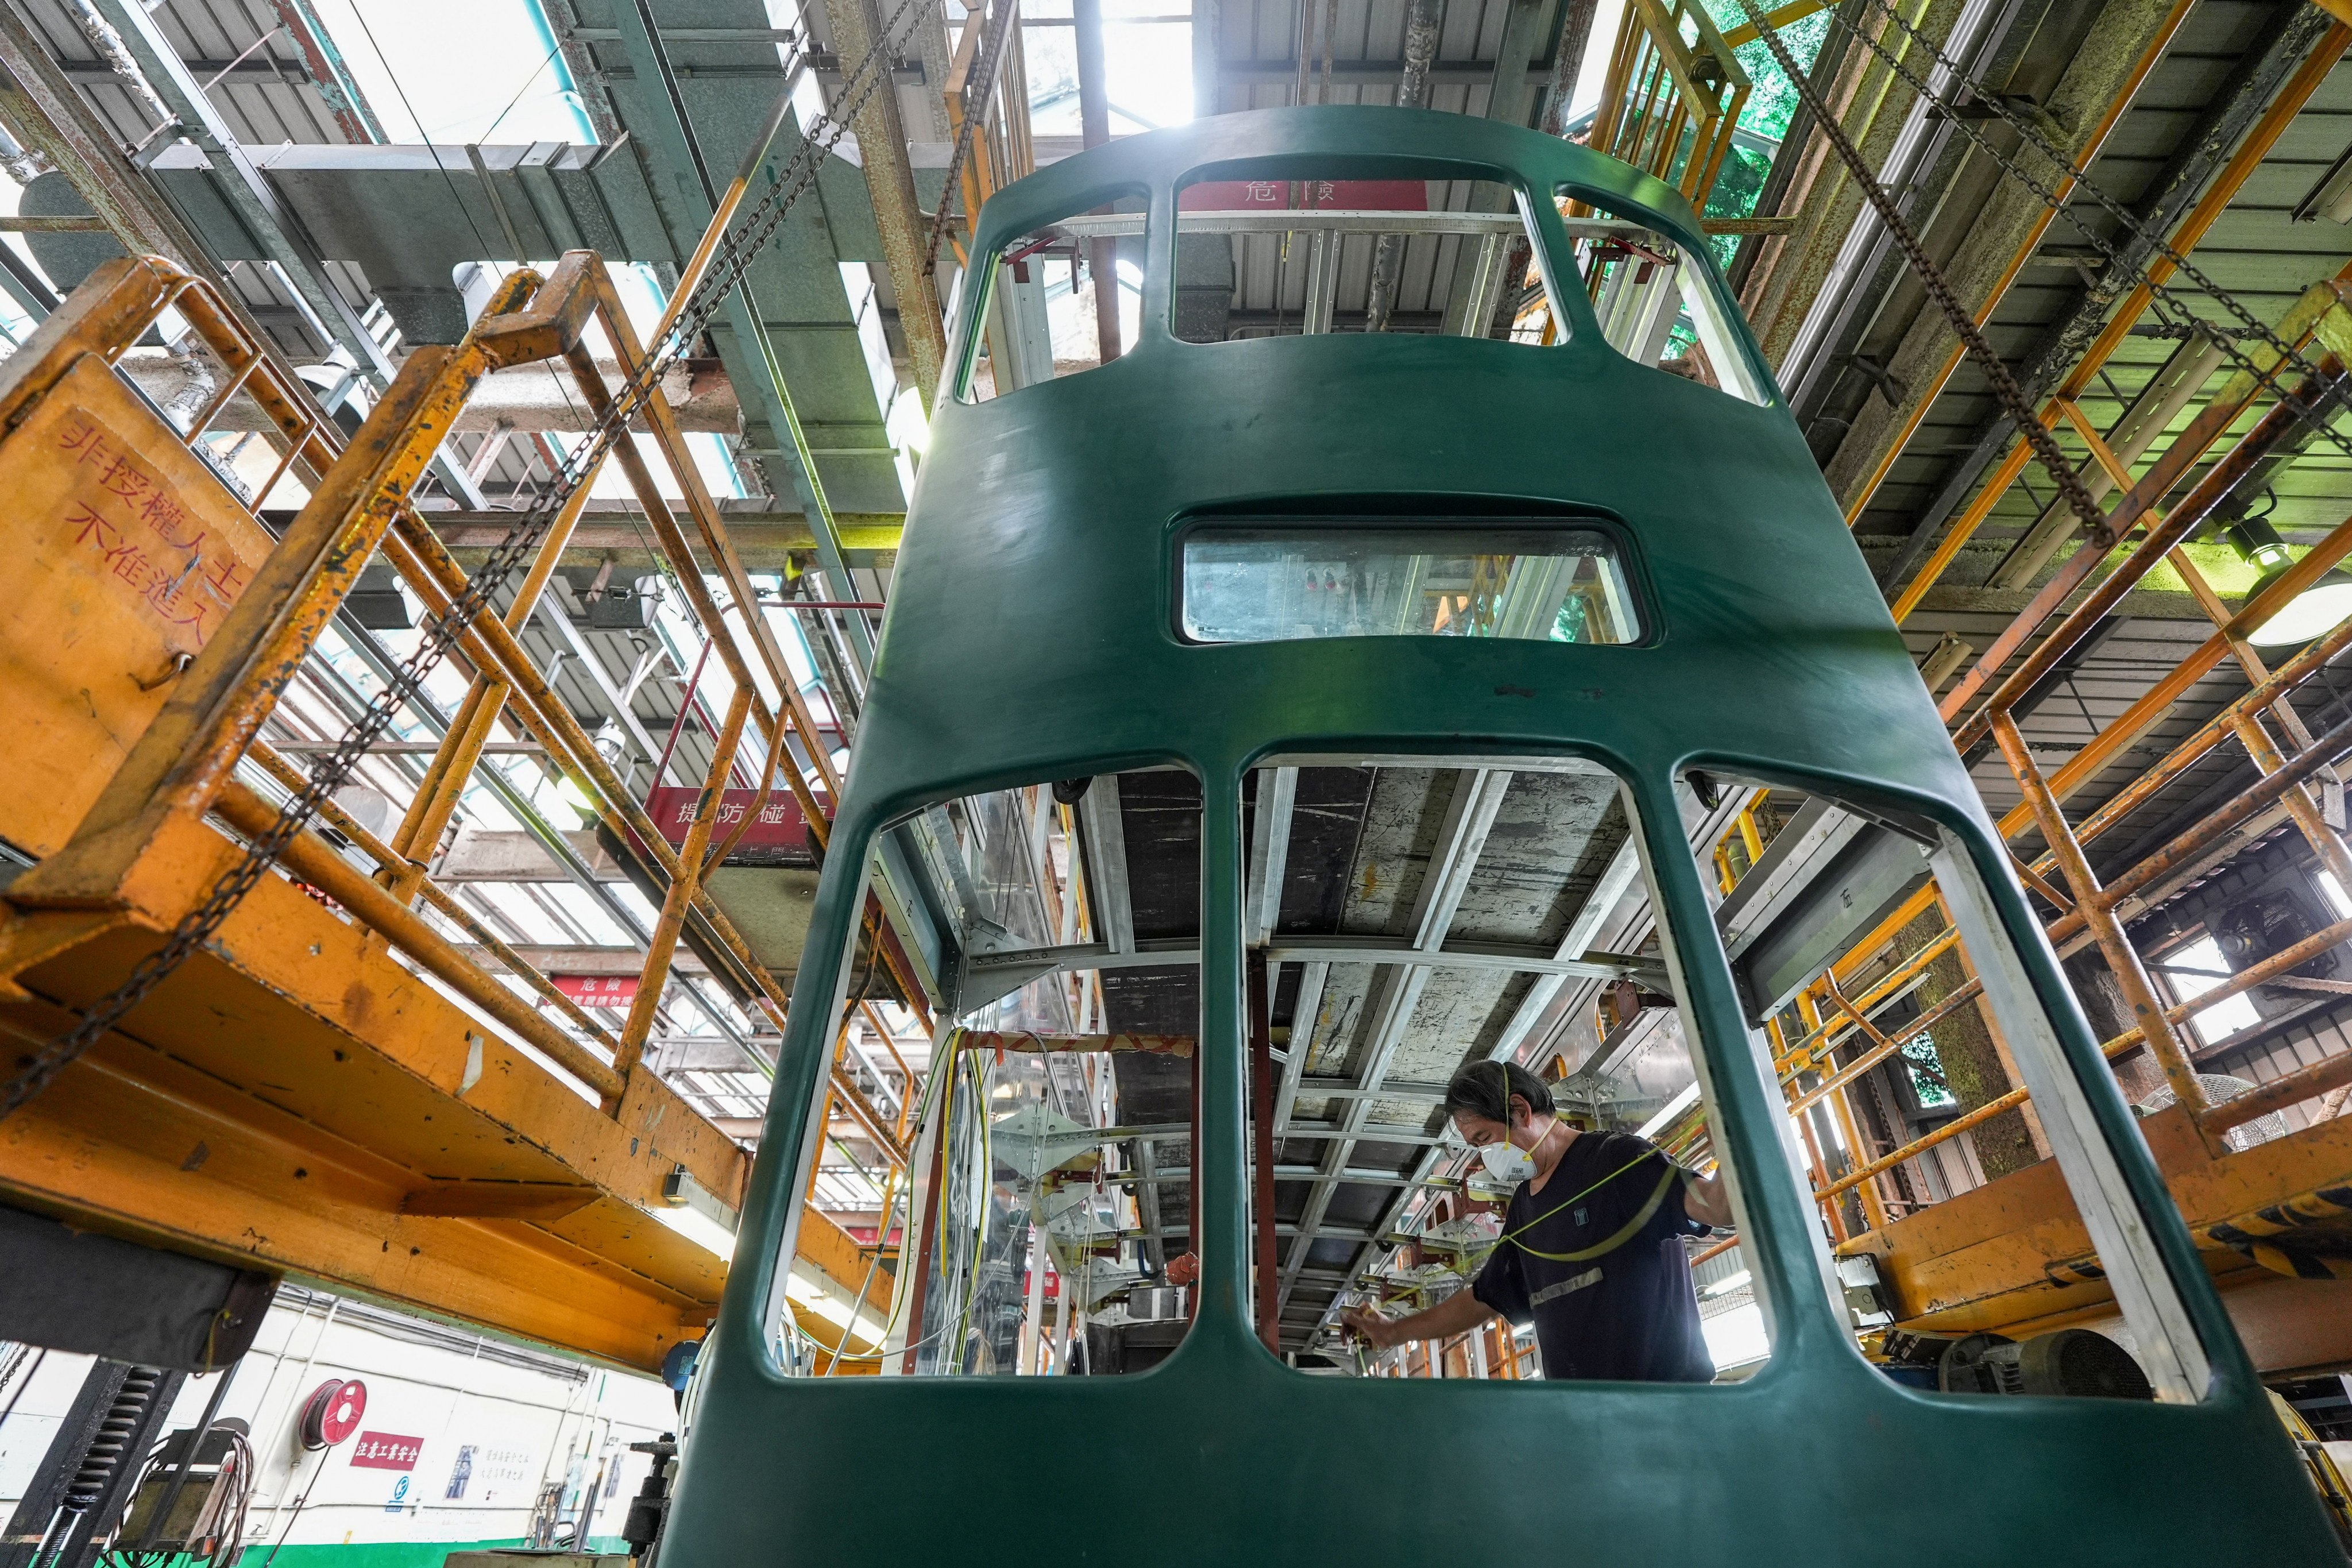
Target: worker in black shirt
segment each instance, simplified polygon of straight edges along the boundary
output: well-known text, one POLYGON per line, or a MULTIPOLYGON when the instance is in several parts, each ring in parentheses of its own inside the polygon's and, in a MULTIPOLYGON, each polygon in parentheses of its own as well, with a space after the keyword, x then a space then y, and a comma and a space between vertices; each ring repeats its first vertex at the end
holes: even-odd
POLYGON ((1515 1324, 1534 1321, 1546 1379, 1709 1382, 1715 1371, 1703 1340, 1683 1237, 1732 1225, 1728 1195, 1720 1180, 1684 1171, 1644 1140, 1628 1134, 1582 1132, 1556 1115, 1548 1086, 1517 1065, 1485 1060, 1464 1069, 1449 1085, 1444 1109, 1494 1175, 1520 1183, 1506 1206, 1499 1244, 1468 1289, 1423 1311, 1394 1321, 1362 1308, 1345 1311, 1342 1321, 1377 1347, 1452 1337, 1501 1315, 1515 1324))

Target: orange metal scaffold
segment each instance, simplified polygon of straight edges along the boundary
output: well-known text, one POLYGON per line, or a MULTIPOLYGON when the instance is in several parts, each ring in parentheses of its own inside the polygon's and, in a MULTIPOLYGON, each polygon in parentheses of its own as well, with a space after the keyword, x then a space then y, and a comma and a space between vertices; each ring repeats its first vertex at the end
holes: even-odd
MULTIPOLYGON (((739 1201, 750 1158, 677 1097, 640 1060, 681 934, 697 926, 751 1004, 781 1022, 786 993, 704 882, 743 828, 714 846, 717 804, 746 740, 757 737, 761 803, 781 773, 821 845, 840 780, 782 652, 761 616, 726 617, 705 574, 744 606, 757 596, 656 383, 641 410, 687 517, 633 440, 613 448, 693 613, 735 687, 685 844, 673 849, 518 638, 554 574, 595 476, 585 476, 542 539, 505 616, 480 616, 457 644, 474 679, 398 828, 383 837, 331 805, 324 822, 350 846, 302 833, 207 944, 9 1121, 0 1167, 7 1200, 164 1246, 308 1278, 646 1368, 714 1310, 725 1260, 654 1218, 696 1197, 724 1211, 739 1201), (519 728, 667 889, 633 1007, 617 1032, 592 1017, 431 878, 429 863, 499 725, 519 728), (475 958, 485 952, 550 1014, 475 958)), ((509 275, 462 344, 418 348, 349 444, 201 283, 151 257, 109 263, 0 372, 0 469, 18 551, 50 584, 0 618, 10 680, 30 716, 0 831, 39 858, 8 888, 0 937, 0 1021, 21 1041, 53 1039, 194 908, 305 780, 260 732, 366 563, 380 552, 436 616, 467 591, 466 576, 409 497, 480 378, 503 365, 562 359, 594 413, 614 401, 583 339, 593 323, 632 382, 645 355, 600 258, 575 251, 551 272, 509 275), (238 395, 262 409, 283 456, 261 495, 289 472, 311 487, 308 503, 275 542, 200 447, 212 417, 238 395), (183 426, 165 422, 113 368, 166 310, 176 311, 226 369, 224 383, 183 426)), ((803 1255, 852 1289, 868 1264, 847 1235, 815 1215, 803 1227, 803 1255)), ((902 1132, 837 1068, 830 1097, 902 1169, 902 1132)), ((868 929, 885 967, 901 963, 877 909, 868 929)))

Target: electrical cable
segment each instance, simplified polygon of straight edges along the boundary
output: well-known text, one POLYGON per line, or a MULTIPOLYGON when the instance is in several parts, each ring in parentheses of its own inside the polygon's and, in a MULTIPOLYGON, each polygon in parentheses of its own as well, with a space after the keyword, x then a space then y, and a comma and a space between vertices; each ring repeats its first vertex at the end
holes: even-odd
MULTIPOLYGON (((79 1022, 11 1076, 0 1102, 0 1121, 27 1102, 151 993, 215 932, 352 774, 404 707, 424 697, 423 682, 534 552, 568 499, 614 446, 676 360, 699 338, 801 196, 814 186, 826 157, 876 88, 890 82, 898 25, 919 3, 934 8, 941 0, 900 0, 864 59, 845 77, 840 97, 800 145, 742 225, 729 231, 714 248, 711 262, 661 341, 649 345, 636 374, 622 388, 596 428, 568 457, 563 470, 493 549, 443 614, 428 617, 414 651, 378 691, 333 752, 319 754, 305 787, 287 800, 270 826, 249 840, 244 856, 121 984, 82 1011, 79 1022)), ((273 697, 292 679, 290 670, 274 679, 273 697)))
POLYGON ((276 1558, 286 1543, 301 1513, 306 1507, 318 1481, 323 1474, 328 1458, 332 1452, 331 1447, 320 1448, 319 1461, 309 1482, 290 1511, 279 1538, 266 1559, 259 1564, 257 1568, 272 1568, 276 1558))
MULTIPOLYGON (((900 1327, 913 1298, 908 1281, 899 1281, 894 1289, 892 1305, 877 1349, 870 1352, 826 1352, 832 1362, 881 1362, 892 1354, 903 1354, 924 1347, 941 1338, 953 1324, 946 1324, 938 1331, 891 1352, 887 1347, 888 1337, 900 1327)), ((953 1073, 961 1068, 963 1053, 954 1048, 951 1036, 942 1063, 934 1067, 918 1110, 916 1124, 919 1129, 943 1093, 947 1099, 940 1137, 950 1138, 953 1100, 953 1073)), ((826 1347, 800 1326, 788 1296, 782 1314, 788 1339, 796 1338, 821 1351, 826 1347)), ((913 1209, 914 1184, 910 1178, 900 1196, 908 1206, 903 1237, 912 1240, 915 1223, 913 1209)), ((877 1237, 877 1250, 888 1235, 890 1215, 886 1213, 877 1237)), ((905 1266, 906 1241, 901 1240, 901 1268, 905 1266)))
MULTIPOLYGON (((176 1558, 187 1557, 183 1568, 203 1563, 213 1568, 227 1568, 243 1545, 255 1475, 255 1461, 248 1437, 232 1428, 226 1430, 229 1450, 212 1485, 230 1488, 226 1501, 208 1500, 198 1512, 196 1522, 211 1521, 209 1535, 178 1542, 160 1542, 150 1548, 118 1544, 130 1510, 118 1521, 100 1552, 100 1560, 117 1568, 166 1568, 176 1558), (197 1558, 189 1550, 197 1539, 211 1539, 212 1550, 197 1558)), ((153 1448, 131 1495, 134 1499, 176 1462, 164 1458, 169 1440, 153 1448)), ((167 1492, 149 1530, 151 1536, 170 1530, 169 1507, 175 1494, 167 1492)), ((194 1463, 196 1446, 215 1427, 176 1434, 188 1439, 189 1454, 176 1463, 182 1468, 194 1463)))
MULTIPOLYGON (((562 47, 559 42, 553 46, 536 69, 526 79, 514 96, 485 130, 471 140, 478 144, 488 143, 490 136, 520 102, 524 95, 555 59, 562 47)), ((407 103, 403 93, 404 106, 407 103)), ((786 70, 789 77, 790 65, 786 70)))
MULTIPOLYGON (((460 195, 450 171, 440 160, 437 147, 415 110, 396 72, 394 72, 367 22, 362 7, 354 4, 351 12, 361 27, 403 107, 410 114, 436 172, 440 173, 453 203, 465 216, 483 256, 492 254, 495 250, 472 216, 472 213, 460 195)), ((478 143, 487 139, 487 133, 472 140, 478 143)))

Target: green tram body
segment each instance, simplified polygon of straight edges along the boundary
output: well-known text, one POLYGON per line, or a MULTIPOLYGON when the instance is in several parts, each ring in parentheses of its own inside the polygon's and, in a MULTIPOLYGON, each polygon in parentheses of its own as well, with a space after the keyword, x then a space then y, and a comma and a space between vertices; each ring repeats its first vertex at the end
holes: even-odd
MULTIPOLYGON (((1667 186, 1588 149, 1482 119, 1413 110, 1337 107, 1237 113, 1094 149, 1009 186, 981 215, 975 258, 1062 216, 1149 194, 1140 341, 1112 364, 973 405, 940 398, 721 1311, 702 1359, 662 1568, 740 1568, 749 1563, 1081 1562, 1937 1564, 2339 1563, 2332 1530, 2206 1276, 1820 472, 1790 416, 1633 363, 1602 342, 1573 288, 1565 343, 1541 350, 1467 337, 1318 335, 1195 345, 1170 332, 1174 190, 1205 166, 1245 158, 1325 178, 1429 160, 1538 193, 1568 184, 1706 255, 1695 213, 1667 186), (1772 1358, 1747 1383, 1718 1386, 1318 1378, 1285 1367, 1254 1337, 1248 1288, 1241 782, 1262 756, 1368 748, 1442 756, 1574 752, 1626 780, 1738 1193, 1746 1252, 1772 1326, 1772 1358), (779 1371, 769 1340, 868 858, 877 832, 919 807, 975 792, 1174 762, 1202 780, 1198 1307, 1191 1333, 1161 1366, 1127 1378, 793 1378, 779 1371), (2211 1370, 2195 1404, 1934 1395, 1899 1386, 1865 1363, 1831 1305, 1820 1226, 1796 1180, 1782 1100, 1749 1035, 1671 790, 1690 764, 1837 790, 1942 826, 2018 949, 2010 977, 2047 1009, 2064 1094, 2211 1370), (1174 539, 1186 520, 1223 510, 1255 515, 1601 515, 1633 542, 1652 631, 1641 647, 1407 636, 1195 647, 1175 633, 1174 539)), ((1554 278, 1574 276, 1552 203, 1531 202, 1554 278)), ((967 289, 955 331, 968 375, 981 303, 967 289)))

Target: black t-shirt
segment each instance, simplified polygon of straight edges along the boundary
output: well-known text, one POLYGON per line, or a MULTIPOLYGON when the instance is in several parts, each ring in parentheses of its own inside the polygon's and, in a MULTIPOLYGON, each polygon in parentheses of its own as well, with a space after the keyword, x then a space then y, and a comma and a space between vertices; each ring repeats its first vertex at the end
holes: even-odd
POLYGON ((1683 1237, 1708 1231, 1685 1213, 1685 1174, 1647 1142, 1626 1133, 1583 1133, 1573 1139, 1539 1193, 1525 1183, 1512 1194, 1503 1215, 1503 1241, 1471 1284, 1475 1297, 1517 1324, 1534 1321, 1546 1379, 1708 1382, 1715 1371, 1702 1335, 1683 1237), (1631 1226, 1633 1232, 1612 1248, 1592 1256, 1631 1226))

